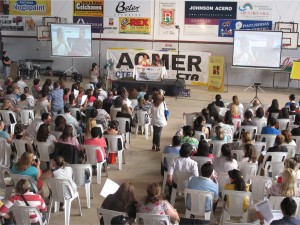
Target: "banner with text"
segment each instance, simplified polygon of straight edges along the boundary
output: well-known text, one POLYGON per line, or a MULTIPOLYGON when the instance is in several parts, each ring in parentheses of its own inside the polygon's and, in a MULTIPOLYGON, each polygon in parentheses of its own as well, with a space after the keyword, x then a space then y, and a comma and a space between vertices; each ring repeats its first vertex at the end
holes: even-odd
POLYGON ((85 0, 74 0, 73 4, 73 23, 84 24, 91 24, 92 26, 92 33, 98 33, 102 31, 103 25, 103 5, 104 1, 102 0, 95 0, 91 1, 85 0))
POLYGON ((224 56, 210 56, 209 59, 209 64, 208 87, 208 91, 220 92, 224 92, 224 68, 225 60, 224 56))
POLYGON ((120 79, 126 77, 133 77, 133 72, 134 68, 145 54, 151 63, 156 58, 154 57, 158 55, 162 61, 163 61, 167 71, 167 76, 164 77, 164 79, 177 79, 175 78, 184 79, 188 84, 199 85, 207 85, 208 76, 209 56, 211 56, 211 52, 180 52, 179 56, 177 52, 169 51, 170 52, 162 51, 141 50, 125 49, 107 49, 107 65, 108 75, 109 79, 114 80, 120 79))
MULTIPOLYGON (((145 1, 140 1, 122 0, 124 1, 116 0, 109 0, 109 5, 108 3, 104 4, 104 9, 103 28, 105 33, 127 33, 125 29, 122 30, 122 32, 118 29, 121 28, 120 23, 120 17, 125 18, 146 18, 150 19, 152 16, 152 1, 149 0, 145 1)), ((134 30, 138 30, 135 26, 134 30)), ((151 24, 148 25, 151 26, 151 24)))
POLYGON ((243 1, 242 2, 238 2, 237 19, 246 20, 266 20, 270 21, 272 20, 273 12, 273 2, 269 1, 243 1))
POLYGON ((0 26, 2 31, 24 31, 24 17, 20 16, 14 16, 4 15, 0 15, 0 26))
POLYGON ((145 18, 119 17, 119 33, 136 34, 150 34, 151 30, 151 19, 149 18, 145 18))
POLYGON ((160 5, 160 10, 159 25, 160 23, 159 29, 160 27, 159 31, 160 35, 174 35, 175 33, 175 19, 176 3, 172 2, 161 2, 160 5))
POLYGON ((219 31, 218 36, 221 37, 232 37, 234 36, 233 31, 236 30, 272 30, 272 21, 266 21, 246 20, 219 20, 219 31))
POLYGON ((12 15, 29 15, 34 16, 32 15, 46 16, 50 16, 51 14, 51 0, 32 0, 28 1, 22 0, 9 0, 9 14, 12 15))

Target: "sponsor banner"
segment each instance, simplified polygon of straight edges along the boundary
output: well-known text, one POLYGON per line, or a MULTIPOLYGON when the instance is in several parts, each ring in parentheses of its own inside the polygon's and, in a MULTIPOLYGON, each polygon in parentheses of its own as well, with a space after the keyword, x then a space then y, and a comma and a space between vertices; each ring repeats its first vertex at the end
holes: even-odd
POLYGON ((119 20, 119 33, 136 34, 150 34, 151 30, 151 20, 150 18, 128 17, 120 17, 119 20))
POLYGON ((73 23, 82 24, 91 24, 92 26, 92 33, 101 33, 99 32, 103 30, 103 17, 86 17, 82 16, 82 17, 73 16, 73 23))
POLYGON ((272 20, 273 10, 273 2, 261 1, 250 1, 244 2, 246 1, 242 2, 238 2, 237 13, 237 19, 244 20, 266 20, 270 21, 272 20))
POLYGON ((46 16, 50 16, 51 14, 51 0, 29 0, 31 1, 25 0, 9 0, 9 14, 12 15, 27 15, 34 16, 32 15, 46 16))
POLYGON ((214 25, 185 25, 184 28, 184 34, 187 35, 199 35, 207 37, 217 37, 218 33, 218 26, 214 25))
POLYGON ((224 68, 225 60, 224 56, 210 56, 209 59, 208 85, 208 91, 220 92, 224 92, 224 68))
POLYGON ((0 26, 2 31, 24 31, 24 17, 20 16, 16 16, 2 15, 4 16, 0 16, 0 26))
POLYGON ((176 4, 173 2, 161 2, 160 5, 160 15, 159 20, 160 24, 159 31, 160 35, 170 35, 175 34, 175 16, 176 4))
POLYGON ((103 17, 103 0, 74 0, 73 11, 73 16, 81 16, 98 17, 103 17))
POLYGON ((218 19, 214 19, 198 18, 185 18, 185 24, 198 25, 219 25, 219 21, 218 19))
POLYGON ((234 30, 272 30, 272 21, 260 21, 240 20, 219 20, 219 29, 218 36, 221 37, 232 37, 234 36, 233 33, 234 30))
POLYGON ((161 60, 162 60, 167 71, 167 75, 163 79, 177 79, 175 78, 184 79, 188 84, 203 85, 207 85, 208 76, 209 56, 211 56, 211 52, 180 52, 179 56, 177 52, 153 51, 150 50, 140 51, 129 49, 107 49, 108 75, 109 79, 114 80, 120 79, 126 77, 133 77, 134 68, 138 63, 145 53, 150 60, 150 62, 154 61, 156 55, 159 55, 161 60))
POLYGON ((119 33, 119 17, 134 17, 136 18, 140 17, 147 18, 151 18, 152 14, 151 13, 151 0, 135 1, 126 0, 122 1, 118 0, 109 0, 109 4, 104 4, 104 23, 103 28, 106 34, 107 33, 115 33, 115 34, 119 33))
POLYGON ((212 2, 196 1, 186 1, 185 4, 185 18, 204 18, 225 19, 236 19, 237 7, 237 3, 235 2, 222 2, 216 1, 212 2))

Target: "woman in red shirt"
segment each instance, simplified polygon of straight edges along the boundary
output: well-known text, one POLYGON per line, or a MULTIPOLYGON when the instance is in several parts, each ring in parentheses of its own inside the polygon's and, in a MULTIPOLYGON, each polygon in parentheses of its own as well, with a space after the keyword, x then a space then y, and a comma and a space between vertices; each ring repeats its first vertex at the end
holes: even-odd
POLYGON ((102 138, 102 134, 101 129, 100 127, 93 127, 91 130, 91 139, 86 139, 84 143, 84 144, 98 146, 102 147, 103 148, 99 148, 96 154, 97 162, 100 162, 107 158, 105 150, 107 146, 106 147, 106 142, 104 138, 102 138), (102 151, 102 155, 101 153, 100 151, 102 151), (103 154, 103 159, 102 157, 103 154))

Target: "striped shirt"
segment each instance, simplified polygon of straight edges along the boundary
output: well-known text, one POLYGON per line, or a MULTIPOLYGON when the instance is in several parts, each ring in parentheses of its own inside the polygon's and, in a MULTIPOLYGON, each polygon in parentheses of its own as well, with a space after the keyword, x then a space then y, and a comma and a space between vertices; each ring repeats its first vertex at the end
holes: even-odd
MULTIPOLYGON (((37 208, 41 213, 47 211, 47 207, 42 197, 39 195, 32 192, 26 192, 23 196, 30 206, 33 206, 37 208)), ((20 206, 26 206, 26 203, 25 203, 20 195, 15 195, 11 197, 10 198, 10 199, 6 201, 4 205, 0 208, 0 215, 3 216, 7 213, 11 207, 15 205, 20 206)), ((30 213, 30 222, 33 223, 37 223, 38 221, 36 214, 32 213, 30 213)))

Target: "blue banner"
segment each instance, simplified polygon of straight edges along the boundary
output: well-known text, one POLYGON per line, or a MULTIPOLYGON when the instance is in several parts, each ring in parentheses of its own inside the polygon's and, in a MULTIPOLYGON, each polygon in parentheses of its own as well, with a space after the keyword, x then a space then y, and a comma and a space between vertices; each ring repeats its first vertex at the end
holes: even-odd
POLYGON ((234 35, 234 30, 272 30, 272 21, 266 21, 248 20, 219 20, 219 27, 218 36, 221 37, 233 37, 234 35))
POLYGON ((236 19, 237 11, 237 2, 219 2, 215 1, 215 2, 193 1, 186 1, 185 4, 185 18, 202 18, 223 19, 236 19))
POLYGON ((80 16, 73 16, 73 23, 82 24, 91 24, 92 28, 92 33, 103 33, 103 17, 98 17, 80 16))

